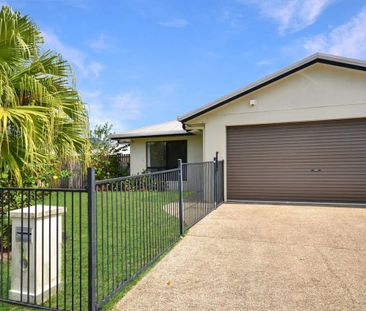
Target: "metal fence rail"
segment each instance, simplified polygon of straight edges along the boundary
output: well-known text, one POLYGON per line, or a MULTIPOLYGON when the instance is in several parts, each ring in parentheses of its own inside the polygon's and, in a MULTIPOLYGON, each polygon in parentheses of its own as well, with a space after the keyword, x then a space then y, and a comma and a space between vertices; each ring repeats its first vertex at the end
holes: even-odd
POLYGON ((201 162, 199 163, 185 163, 182 165, 183 173, 183 183, 184 221, 188 229, 208 214, 215 209, 214 185, 215 163, 213 162, 201 162))
POLYGON ((185 163, 182 165, 183 179, 183 187, 184 217, 184 221, 187 228, 191 227, 211 212, 220 204, 224 201, 224 197, 223 178, 224 174, 223 167, 223 161, 217 161, 215 156, 214 162, 185 163))
POLYGON ((217 189, 216 196, 217 207, 222 203, 224 202, 224 162, 222 159, 221 161, 217 161, 217 165, 216 188, 217 189))
POLYGON ((100 308, 176 243, 180 237, 188 229, 213 210, 223 201, 223 162, 216 159, 212 162, 192 163, 180 163, 177 169, 140 175, 95 181, 94 169, 88 169, 87 189, 23 188, 0 188, 0 301, 13 304, 48 310, 96 310, 100 308))
POLYGON ((133 279, 150 265, 179 239, 180 234, 179 227, 179 201, 178 168, 168 171, 96 182, 95 197, 96 204, 95 217, 95 224, 96 254, 95 262, 96 302, 98 308, 107 301, 119 290, 133 279))
POLYGON ((86 190, 44 189, 10 188, 0 188, 0 301, 49 310, 68 310, 79 309, 88 302, 87 281, 83 276, 88 274, 87 255, 88 250, 87 229, 86 190))

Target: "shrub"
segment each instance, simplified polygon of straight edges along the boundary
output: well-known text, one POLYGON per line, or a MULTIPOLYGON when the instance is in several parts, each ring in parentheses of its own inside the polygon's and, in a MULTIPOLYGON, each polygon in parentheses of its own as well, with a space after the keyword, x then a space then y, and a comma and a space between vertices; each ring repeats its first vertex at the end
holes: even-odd
POLYGON ((92 164, 96 170, 96 179, 105 179, 117 177, 126 176, 129 174, 129 167, 124 167, 120 164, 119 159, 119 154, 128 147, 126 145, 120 146, 116 141, 112 141, 110 138, 112 126, 107 123, 101 125, 97 125, 90 133, 91 144, 92 148, 92 164))

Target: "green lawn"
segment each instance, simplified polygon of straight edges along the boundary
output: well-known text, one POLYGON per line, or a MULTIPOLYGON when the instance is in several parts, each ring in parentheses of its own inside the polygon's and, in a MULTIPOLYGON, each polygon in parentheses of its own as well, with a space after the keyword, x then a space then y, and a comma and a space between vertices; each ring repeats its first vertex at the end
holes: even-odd
MULTIPOLYGON (((175 242, 179 238, 178 203, 178 195, 176 191, 159 192, 155 191, 134 191, 128 192, 112 191, 98 192, 96 196, 97 208, 97 220, 96 224, 97 240, 97 276, 96 283, 97 301, 102 301, 105 297, 119 286, 125 286, 129 281, 143 270, 150 262, 156 258, 175 242)), ((54 193, 46 198, 46 202, 66 206, 65 221, 63 225, 64 241, 62 252, 62 272, 60 276, 62 283, 59 289, 59 294, 50 298, 44 296, 44 305, 69 310, 87 309, 88 301, 88 243, 87 210, 87 193, 54 193)), ((3 263, 3 282, 0 294, 5 298, 7 294, 7 279, 12 277, 7 274, 6 263, 3 263)), ((0 304, 0 310, 23 310, 21 307, 0 304)))

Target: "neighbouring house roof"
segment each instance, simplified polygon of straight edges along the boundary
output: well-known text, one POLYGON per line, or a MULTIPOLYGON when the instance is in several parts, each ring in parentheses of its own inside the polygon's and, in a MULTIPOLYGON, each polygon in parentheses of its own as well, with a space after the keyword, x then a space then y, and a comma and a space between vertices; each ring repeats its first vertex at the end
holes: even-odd
POLYGON ((190 112, 179 117, 177 120, 183 123, 188 121, 201 115, 224 105, 236 99, 252 92, 270 84, 292 74, 316 63, 320 63, 359 70, 366 71, 366 61, 342 57, 320 53, 316 53, 274 73, 252 83, 231 93, 217 99, 190 112))
POLYGON ((127 140, 136 138, 155 137, 169 136, 192 135, 182 128, 182 123, 176 120, 170 121, 145 127, 133 130, 127 132, 114 134, 110 136, 111 139, 118 140, 127 140))

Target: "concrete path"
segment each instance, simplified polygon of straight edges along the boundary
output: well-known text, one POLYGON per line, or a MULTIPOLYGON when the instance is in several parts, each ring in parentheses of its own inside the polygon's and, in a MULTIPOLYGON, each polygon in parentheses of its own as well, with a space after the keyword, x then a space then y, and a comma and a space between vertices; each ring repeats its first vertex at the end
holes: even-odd
MULTIPOLYGON (((213 203, 209 204, 206 206, 202 204, 197 204, 197 202, 188 201, 184 201, 184 216, 186 225, 190 227, 207 213, 211 210, 215 208, 213 203)), ((179 209, 177 208, 177 204, 178 203, 174 202, 173 203, 167 204, 163 206, 164 211, 174 216, 179 217, 179 209)))
POLYGON ((116 310, 286 310, 366 310, 366 209, 357 208, 231 204, 224 204, 192 228, 185 238, 117 304, 116 310))

